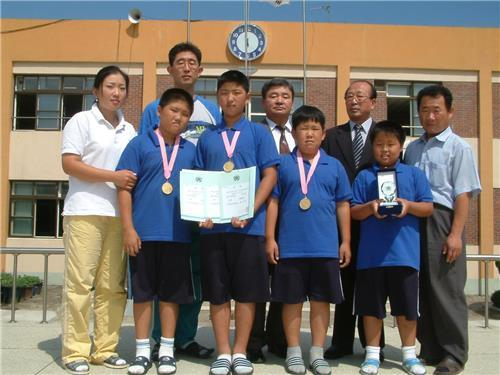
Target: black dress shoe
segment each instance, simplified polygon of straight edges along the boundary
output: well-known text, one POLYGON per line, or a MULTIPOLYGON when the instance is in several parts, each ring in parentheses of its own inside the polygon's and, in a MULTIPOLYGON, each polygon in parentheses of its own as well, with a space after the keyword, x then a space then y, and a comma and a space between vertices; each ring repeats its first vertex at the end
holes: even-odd
POLYGON ((348 350, 339 348, 335 346, 332 345, 326 350, 324 354, 324 358, 329 359, 338 359, 347 355, 352 355, 353 353, 352 349, 348 350))
POLYGON ((440 361, 440 359, 436 358, 434 358, 426 357, 422 355, 417 355, 418 358, 424 365, 429 366, 436 366, 440 361))
POLYGON ((261 349, 247 349, 247 358, 250 362, 255 363, 262 363, 266 362, 266 359, 261 349))
POLYGON ((463 367, 456 359, 449 355, 447 355, 438 363, 434 372, 434 375, 454 375, 459 374, 463 371, 463 367))
POLYGON ((268 345, 268 352, 271 353, 280 358, 285 359, 286 357, 287 348, 283 346, 278 346, 268 345))
POLYGON ((157 362, 159 358, 159 354, 160 344, 158 341, 154 346, 152 350, 151 351, 151 361, 153 362, 157 362))

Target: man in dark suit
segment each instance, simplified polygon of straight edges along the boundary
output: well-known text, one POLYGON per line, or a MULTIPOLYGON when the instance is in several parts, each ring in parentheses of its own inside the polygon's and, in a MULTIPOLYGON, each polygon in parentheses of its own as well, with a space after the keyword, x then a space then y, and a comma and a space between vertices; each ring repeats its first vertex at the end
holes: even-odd
MULTIPOLYGON (((351 83, 344 95, 346 108, 349 118, 347 123, 332 128, 327 131, 322 147, 327 153, 340 161, 345 168, 349 179, 352 184, 358 172, 365 167, 373 163, 372 147, 368 137, 374 123, 370 113, 375 108, 377 93, 371 81, 359 80, 351 83)), ((356 258, 359 239, 359 222, 352 220, 351 225, 351 243, 352 259, 350 265, 341 269, 342 284, 345 301, 335 307, 334 325, 331 345, 325 352, 325 359, 337 359, 353 353, 353 346, 355 330, 356 317, 353 313, 353 302, 356 267, 356 258)), ((362 319, 358 319, 358 330, 361 343, 365 348, 364 326, 363 328, 362 319)), ((382 331, 381 349, 384 345, 384 335, 382 331)), ((383 359, 383 352, 381 351, 381 362, 383 359)))
MULTIPOLYGON (((292 129, 290 121, 290 113, 292 109, 294 94, 294 88, 287 80, 276 78, 265 83, 262 88, 262 104, 266 113, 266 117, 263 121, 263 125, 271 132, 275 141, 277 149, 280 154, 288 154, 296 145, 291 133, 292 129)), ((247 358, 253 362, 263 362, 265 359, 261 348, 267 344, 268 351, 282 358, 286 356, 287 345, 282 322, 282 303, 272 302, 270 304, 266 323, 266 303, 256 303, 255 318, 247 348, 247 358)))

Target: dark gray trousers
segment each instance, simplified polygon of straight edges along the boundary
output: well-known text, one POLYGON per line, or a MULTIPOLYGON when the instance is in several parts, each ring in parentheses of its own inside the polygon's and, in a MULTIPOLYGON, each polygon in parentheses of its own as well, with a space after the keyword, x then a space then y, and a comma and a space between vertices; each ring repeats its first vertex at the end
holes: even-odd
POLYGON ((464 366, 468 358, 468 310, 464 290, 466 279, 466 265, 465 242, 463 237, 463 248, 460 257, 454 262, 450 264, 446 262, 442 250, 450 231, 453 218, 453 211, 445 207, 435 204, 432 216, 422 220, 421 235, 420 305, 420 317, 418 321, 417 337, 421 345, 421 356, 429 360, 440 360, 447 355, 451 355, 464 366))

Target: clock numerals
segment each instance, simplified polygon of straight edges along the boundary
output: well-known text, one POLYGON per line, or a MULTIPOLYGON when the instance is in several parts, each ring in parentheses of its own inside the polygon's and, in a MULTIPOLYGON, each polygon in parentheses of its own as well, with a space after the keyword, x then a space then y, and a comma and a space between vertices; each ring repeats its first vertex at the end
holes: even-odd
POLYGON ((250 24, 246 27, 247 32, 245 34, 245 25, 238 26, 230 33, 228 43, 228 48, 235 57, 241 60, 254 60, 262 56, 266 48, 266 38, 263 30, 258 26, 250 24))

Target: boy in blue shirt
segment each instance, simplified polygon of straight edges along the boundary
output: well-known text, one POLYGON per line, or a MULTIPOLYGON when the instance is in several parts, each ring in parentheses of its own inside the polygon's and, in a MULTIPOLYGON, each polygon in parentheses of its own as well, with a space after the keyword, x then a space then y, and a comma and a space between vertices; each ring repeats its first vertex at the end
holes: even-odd
POLYGON ((213 225, 210 219, 200 224, 201 229, 202 288, 204 299, 210 301, 210 311, 219 357, 211 364, 210 375, 225 375, 231 372, 236 375, 253 373, 253 367, 245 354, 254 316, 256 302, 266 302, 269 298, 268 271, 264 245, 265 202, 276 182, 276 166, 280 163, 272 135, 262 125, 249 122, 243 115, 246 105, 249 100, 249 81, 243 73, 235 70, 225 72, 219 78, 217 84, 217 98, 223 113, 223 121, 214 129, 208 129, 203 132, 197 144, 195 167, 202 170, 217 171, 246 168, 256 166, 256 194, 254 204, 254 218, 246 220, 233 218, 231 224, 219 224, 213 225), (235 341, 232 349, 229 342, 230 310, 230 299, 236 300, 235 315, 235 341))
POLYGON ((424 173, 417 168, 400 163, 399 158, 404 144, 405 134, 401 125, 388 121, 383 121, 376 124, 370 135, 375 162, 371 167, 360 172, 354 181, 351 214, 353 219, 361 221, 361 232, 358 252, 355 299, 355 313, 363 317, 367 345, 365 361, 361 365, 360 374, 378 374, 380 349, 379 345, 387 297, 391 303, 391 314, 396 317, 402 342, 403 368, 408 374, 421 375, 426 373, 425 367, 416 357, 415 346, 418 309, 418 275, 420 264, 420 248, 419 219, 431 215, 433 210, 431 189, 424 173), (396 215, 379 215, 380 205, 377 172, 384 169, 395 170, 397 185, 397 201, 401 206, 401 213, 396 215))
POLYGON ((285 364, 286 372, 294 374, 305 374, 306 370, 300 347, 300 326, 303 302, 308 298, 311 306, 310 318, 312 335, 312 344, 310 352, 310 367, 314 374, 326 375, 331 373, 331 368, 324 358, 323 348, 329 323, 330 303, 340 303, 343 299, 340 281, 340 267, 346 267, 350 261, 350 222, 349 203, 351 192, 349 181, 344 168, 338 160, 327 155, 320 147, 325 135, 325 117, 319 109, 311 106, 301 106, 292 115, 292 132, 297 145, 293 152, 281 158, 278 174, 278 182, 268 203, 266 227, 266 250, 269 262, 276 265, 272 286, 272 301, 283 302, 283 324, 288 345, 285 364), (337 228, 337 220, 339 225, 342 242, 339 247, 337 228), (279 216, 278 239, 274 238, 279 211, 279 216))
POLYGON ((193 99, 186 91, 176 88, 165 91, 161 98, 157 109, 159 116, 159 126, 132 140, 125 149, 117 166, 117 170, 126 169, 133 171, 137 176, 137 182, 132 192, 121 189, 118 194, 123 230, 124 248, 129 254, 131 282, 134 302, 134 314, 136 338, 136 357, 128 369, 129 374, 144 374, 151 366, 151 354, 149 337, 151 318, 152 302, 156 297, 160 302, 160 317, 162 329, 159 352, 158 374, 173 374, 176 370, 176 364, 173 353, 175 331, 178 314, 179 304, 189 303, 193 301, 193 294, 190 265, 190 223, 180 220, 179 187, 179 174, 182 169, 192 169, 195 155, 195 145, 179 136, 186 126, 193 111, 193 99))

